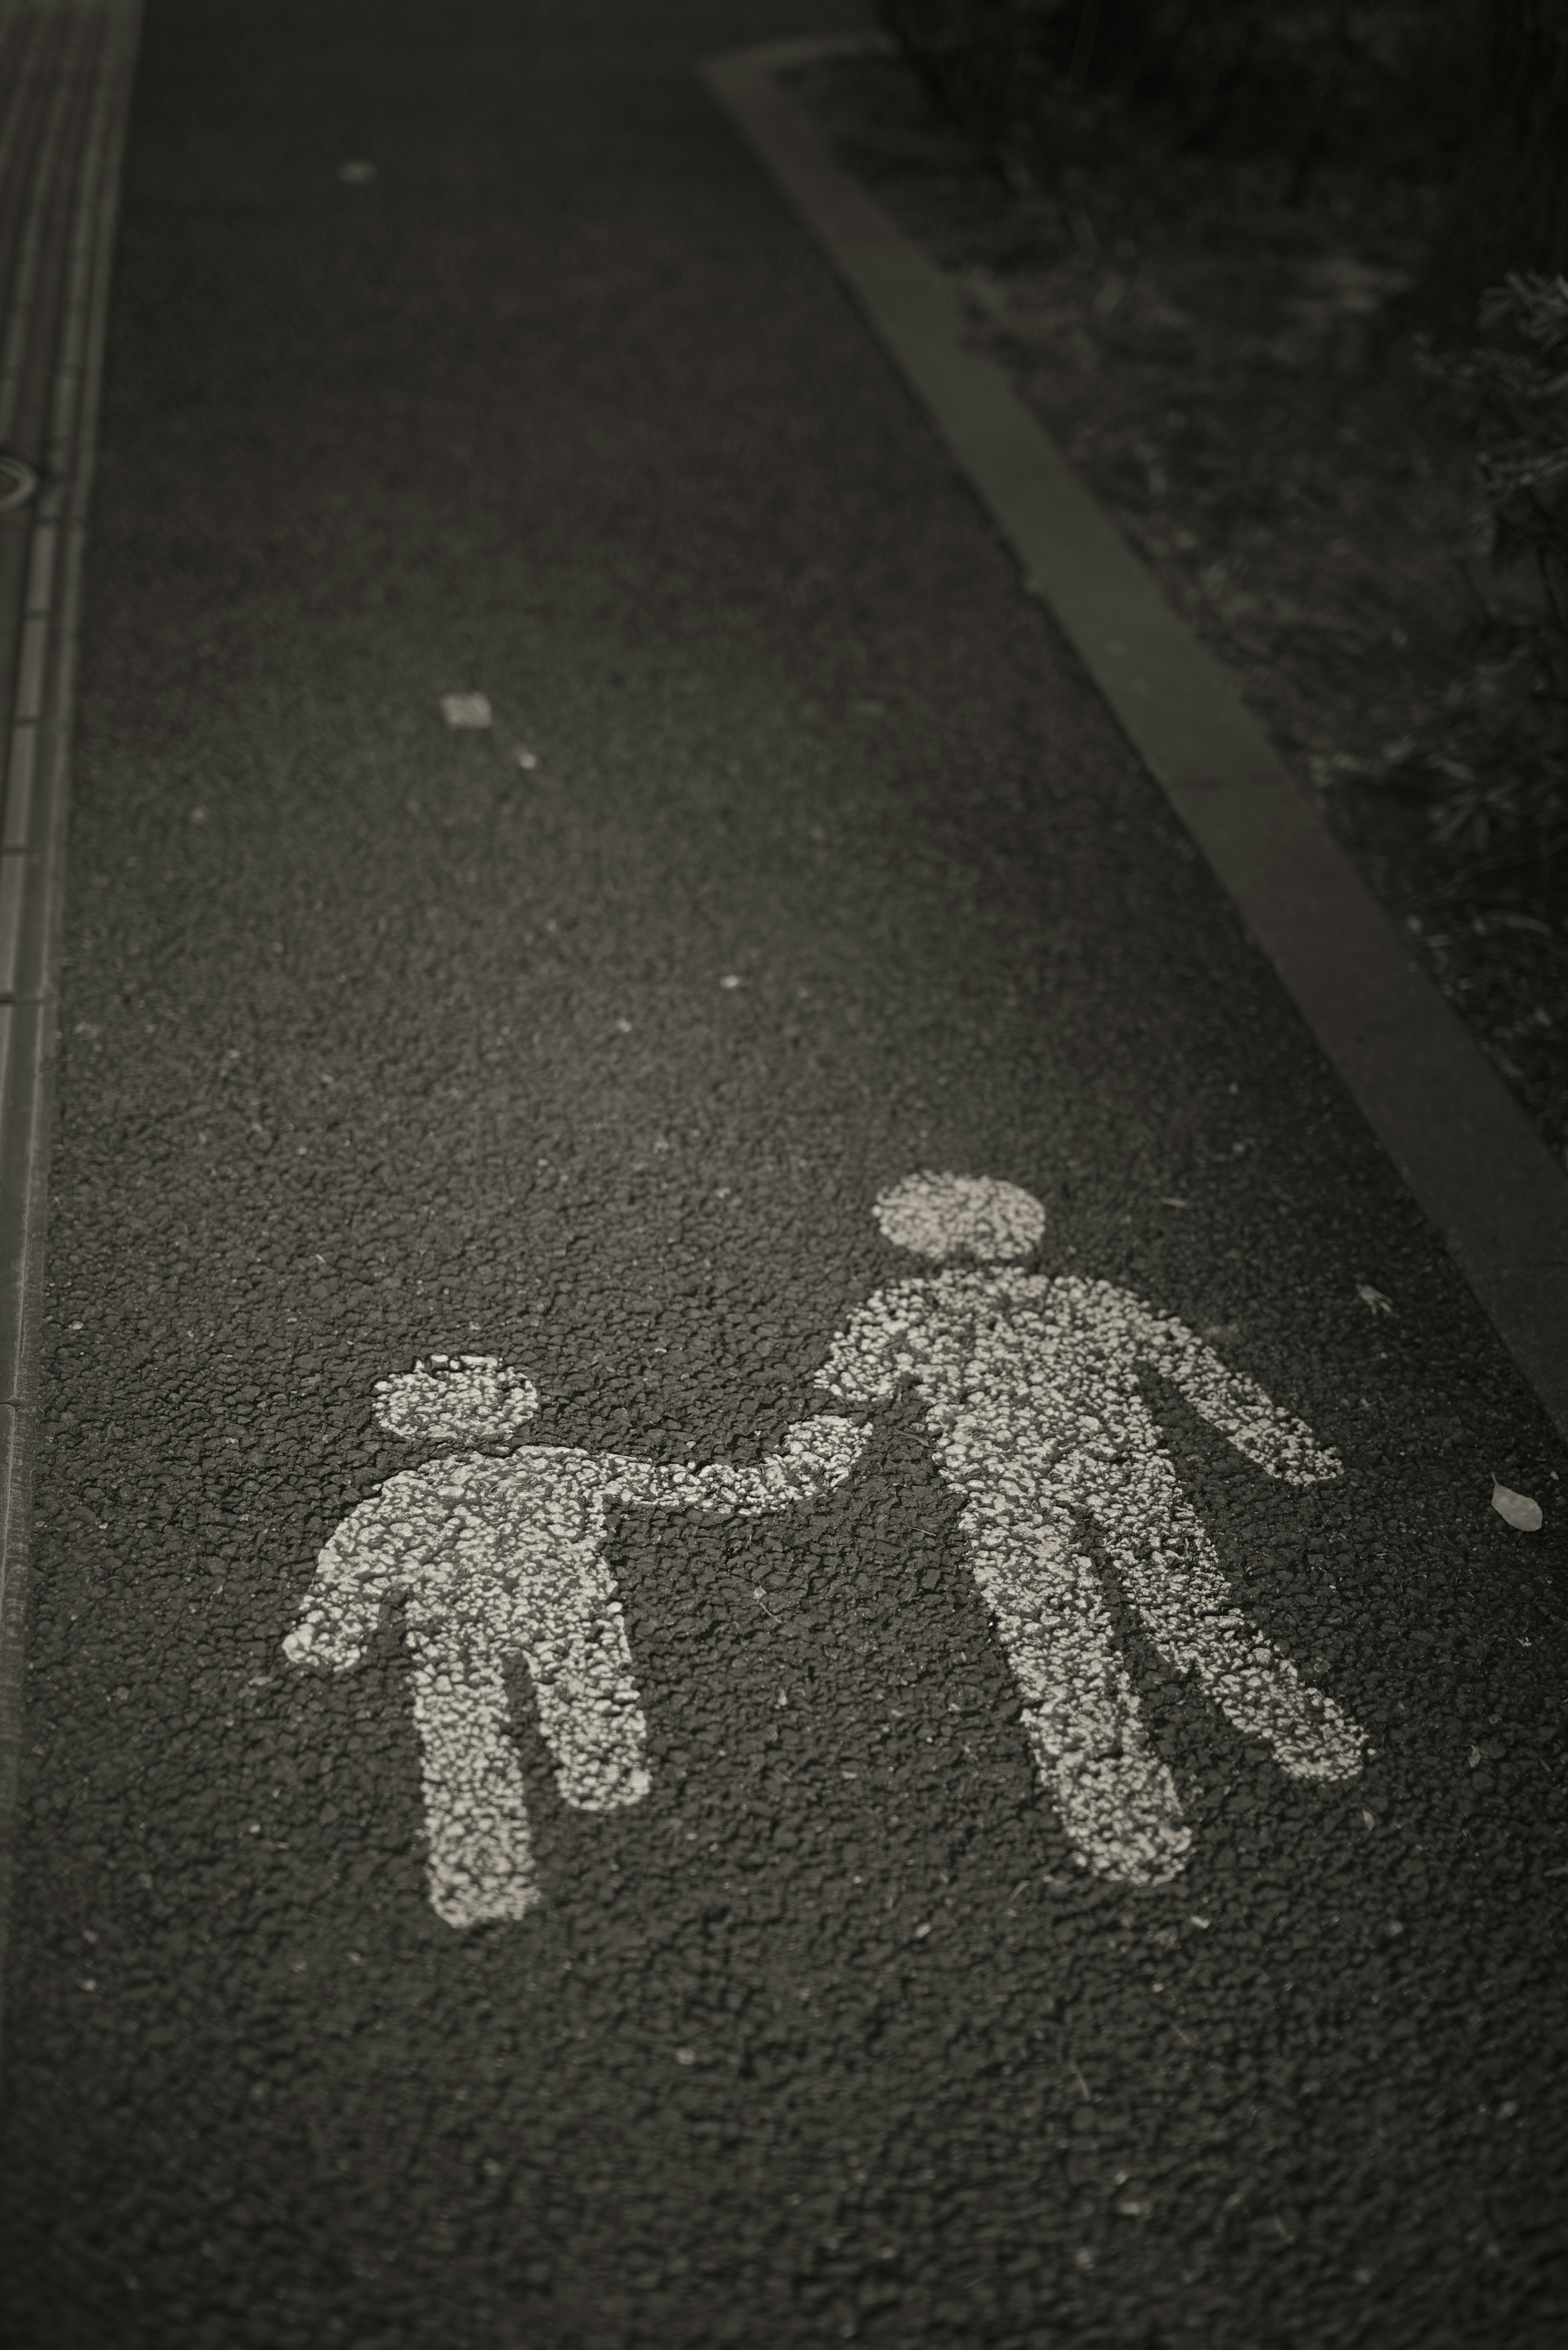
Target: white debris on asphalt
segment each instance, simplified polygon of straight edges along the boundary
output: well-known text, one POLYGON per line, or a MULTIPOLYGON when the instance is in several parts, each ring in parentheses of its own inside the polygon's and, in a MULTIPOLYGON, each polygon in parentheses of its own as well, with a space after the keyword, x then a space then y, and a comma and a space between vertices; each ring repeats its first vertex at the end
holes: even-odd
POLYGON ((478 692, 450 693, 441 697, 441 708, 447 725, 454 729, 486 729, 493 724, 492 707, 486 696, 478 692))
POLYGON ((1521 1531, 1532 1532, 1540 1530, 1544 1520, 1541 1506, 1532 1498, 1521 1494, 1503 1485, 1493 1478, 1492 1506, 1510 1524, 1521 1531))

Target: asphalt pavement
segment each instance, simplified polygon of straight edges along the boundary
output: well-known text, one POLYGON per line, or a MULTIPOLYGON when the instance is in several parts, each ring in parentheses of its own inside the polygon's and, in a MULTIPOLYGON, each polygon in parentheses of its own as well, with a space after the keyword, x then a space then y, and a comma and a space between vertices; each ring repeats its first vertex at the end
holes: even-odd
POLYGON ((932 428, 697 71, 713 51, 870 22, 775 4, 151 0, 142 31, 115 257, 76 694, 0 2116, 0 2341, 10 2350, 1548 2350, 1568 2326, 1564 1447, 1196 847, 1014 567, 932 428), (1542 1503, 1534 1533, 1492 1507, 1493 1478, 1542 1503))

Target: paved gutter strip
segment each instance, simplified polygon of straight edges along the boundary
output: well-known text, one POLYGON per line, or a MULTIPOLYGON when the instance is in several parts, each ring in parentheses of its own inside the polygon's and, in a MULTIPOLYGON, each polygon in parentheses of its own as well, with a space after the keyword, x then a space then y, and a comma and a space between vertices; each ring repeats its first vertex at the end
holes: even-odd
POLYGON ((1406 951, 1397 931, 1238 697, 1229 674, 1197 640, 992 358, 966 347, 973 332, 959 291, 836 163, 776 78, 838 57, 894 53, 883 36, 842 36, 774 43, 703 60, 700 70, 846 281, 1022 564, 1026 588, 1047 605, 1129 740, 1183 820, 1351 1094, 1561 1432, 1568 1435, 1568 1180, 1461 1021, 1406 951))
MULTIPOLYGON (((5 783, 0 847, 0 1949, 4 1948, 17 1751, 26 1543, 56 1023, 56 965, 67 803, 67 759, 85 538, 118 195, 140 12, 139 0, 112 0, 106 7, 59 10, 68 26, 54 43, 54 16, 40 16, 31 65, 54 70, 55 106, 37 146, 0 149, 0 164, 30 176, 15 247, 0 280, 7 305, 0 325, 0 439, 39 468, 44 486, 31 504, 0 524, 10 568, 0 563, 0 678, 7 688, 0 713, 5 783), (7 576, 26 585, 4 598, 7 576)), ((0 222, 16 215, 0 182, 0 222)))
MULTIPOLYGON (((56 53, 68 30, 66 19, 30 14, 26 19, 13 14, 0 36, 0 252, 11 256, 11 276, 21 266, 25 244, 15 225, 16 215, 25 213, 34 182, 28 161, 45 133, 49 116, 47 99, 56 53)), ((3 287, 5 308, 0 315, 8 322, 12 312, 11 285, 3 287)))
MULTIPOLYGON (((10 81, 9 106, 0 127, 0 447, 19 454, 18 438, 32 441, 35 466, 42 449, 42 390, 24 382, 37 303, 40 250, 47 233, 59 136, 82 24, 62 16, 34 15, 31 50, 16 40, 3 63, 10 81)), ((0 716, 14 721, 18 692, 13 671, 14 649, 20 647, 22 665, 26 665, 29 645, 26 618, 29 559, 35 536, 33 514, 26 505, 0 521, 0 690, 10 697, 0 705, 0 716)))

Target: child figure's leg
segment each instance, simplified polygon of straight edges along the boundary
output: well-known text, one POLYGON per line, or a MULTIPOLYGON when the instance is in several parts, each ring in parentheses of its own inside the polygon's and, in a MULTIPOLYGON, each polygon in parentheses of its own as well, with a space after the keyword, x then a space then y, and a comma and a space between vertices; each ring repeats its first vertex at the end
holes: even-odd
POLYGON ((496 1475, 483 1527, 471 1535, 464 1557, 467 1571, 449 1598, 453 1619, 481 1629, 493 1655, 525 1663, 533 1689, 537 1723, 564 1802, 597 1813, 638 1802, 648 1794, 647 1725, 638 1693, 625 1617, 607 1557, 607 1496, 618 1495, 638 1464, 561 1450, 523 1455, 496 1475))
POLYGON ((1139 1461, 1136 1492, 1123 1490, 1090 1505, 1127 1590, 1162 1653, 1179 1670, 1194 1672, 1204 1690, 1238 1730, 1264 1741, 1282 1768, 1293 1777, 1327 1781, 1353 1778, 1362 1768, 1363 1733, 1328 1697, 1302 1680, 1296 1668, 1238 1612, 1211 1541, 1181 1492, 1169 1457, 1153 1449, 1139 1461))
POLYGON ((1168 1882, 1182 1869, 1191 1842, 1169 1771, 1150 1748, 1091 1560, 1074 1555, 1069 1515, 1025 1523, 1002 1503, 974 1500, 961 1522, 971 1540, 977 1581, 992 1611, 1023 1700, 1023 1721, 1042 1782, 1075 1846, 1096 1873, 1131 1883, 1168 1882))
POLYGON ((461 1929, 492 1918, 520 1918, 541 1899, 534 1867, 526 1801, 518 1753, 508 1727, 506 1693, 500 1667, 486 1646, 463 1650, 443 1641, 439 1647, 414 1632, 410 1640, 415 1649, 414 1711, 421 1744, 430 1898, 443 1921, 461 1929))

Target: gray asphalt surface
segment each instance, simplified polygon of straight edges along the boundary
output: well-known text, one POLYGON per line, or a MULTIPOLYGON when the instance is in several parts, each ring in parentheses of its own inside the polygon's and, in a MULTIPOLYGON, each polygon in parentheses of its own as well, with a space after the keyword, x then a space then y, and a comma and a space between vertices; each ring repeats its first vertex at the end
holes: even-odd
POLYGON ((833 23, 748 0, 631 7, 151 0, 137 88, 108 359, 74 771, 20 1822, 5 2021, 0 2340, 16 2350, 794 2350, 855 2340, 901 2350, 1555 2345, 1567 2324, 1563 1451, 1153 785, 1139 770, 821 261, 695 78, 703 53, 833 23), (426 1457, 376 1425, 374 1385, 434 1352, 497 1354, 538 1386, 526 1440, 675 1461, 758 1462, 824 1400, 812 1378, 853 1308, 913 1267, 872 1221, 877 1193, 922 1168, 1006 1179, 1046 1205, 1037 1269, 1107 1277, 1182 1318, 1343 1455, 1344 1479, 1298 1492, 1266 1481, 1158 1380, 1148 1396, 1246 1613, 1365 1727, 1373 1750, 1354 1783, 1293 1783, 1154 1653, 1108 1569, 1106 1592, 1195 1843, 1172 1885, 1134 1889, 1075 1871, 911 1393, 887 1406, 848 1483, 804 1511, 727 1525, 617 1513, 610 1545, 649 1729, 649 1794, 598 1817, 559 1800, 524 1673, 510 1689, 545 1901, 524 1919, 453 1930, 426 1899, 417 1743, 398 1607, 355 1672, 295 1673, 281 1648, 327 1535, 387 1476, 426 1457), (1520 1534, 1489 1506, 1493 1474, 1542 1500, 1546 1528, 1520 1534), (450 731, 441 696, 486 693, 494 726, 450 731))

